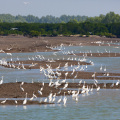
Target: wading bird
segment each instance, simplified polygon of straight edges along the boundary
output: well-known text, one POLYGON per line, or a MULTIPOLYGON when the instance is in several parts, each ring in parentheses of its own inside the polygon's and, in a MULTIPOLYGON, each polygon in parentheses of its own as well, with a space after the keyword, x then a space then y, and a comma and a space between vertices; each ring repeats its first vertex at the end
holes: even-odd
POLYGON ((23 102, 23 104, 24 106, 27 102, 27 94, 26 92, 26 96, 23 102))
POLYGON ((3 75, 2 78, 0 81, 0 85, 3 84, 3 75))
POLYGON ((4 104, 8 98, 5 99, 5 100, 0 103, 4 104))

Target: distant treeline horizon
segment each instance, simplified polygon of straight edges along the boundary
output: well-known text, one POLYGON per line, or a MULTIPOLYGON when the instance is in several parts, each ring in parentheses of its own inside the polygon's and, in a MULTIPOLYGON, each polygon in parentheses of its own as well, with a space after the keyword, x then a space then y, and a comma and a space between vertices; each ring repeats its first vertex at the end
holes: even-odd
POLYGON ((52 36, 50 37, 57 36, 72 36, 74 35, 81 36, 81 37, 86 35, 86 37, 89 37, 89 35, 96 35, 110 37, 120 37, 120 23, 111 23, 107 24, 101 23, 93 23, 87 22, 79 23, 71 22, 71 21, 67 23, 0 23, 0 35, 4 36, 11 35, 21 35, 30 37, 47 36, 52 36))
POLYGON ((120 15, 113 12, 110 12, 105 15, 101 15, 97 17, 78 16, 71 16, 63 15, 58 18, 59 17, 48 16, 39 18, 31 15, 26 16, 22 16, 18 15, 19 16, 13 16, 9 14, 5 15, 0 15, 0 35, 8 35, 12 34, 17 35, 22 35, 31 37, 46 36, 57 36, 61 35, 66 36, 76 35, 76 34, 80 36, 87 35, 85 36, 93 35, 97 35, 109 37, 120 37, 120 15))
POLYGON ((120 15, 118 14, 113 13, 115 12, 110 12, 105 15, 101 14, 98 16, 92 17, 84 16, 76 15, 78 16, 71 15, 73 16, 67 15, 61 15, 60 17, 56 17, 51 15, 44 16, 40 18, 33 15, 29 15, 25 16, 20 15, 14 16, 10 14, 0 14, 0 23, 5 23, 3 22, 10 23, 64 23, 73 22, 80 23, 84 22, 99 23, 120 23, 120 15))

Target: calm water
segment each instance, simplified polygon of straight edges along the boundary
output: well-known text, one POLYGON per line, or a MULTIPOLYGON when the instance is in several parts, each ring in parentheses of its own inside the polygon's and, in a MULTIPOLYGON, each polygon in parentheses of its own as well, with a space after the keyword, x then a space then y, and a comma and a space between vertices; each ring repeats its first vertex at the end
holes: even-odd
POLYGON ((90 53, 88 52, 92 53, 90 52, 95 53, 102 53, 100 52, 105 53, 110 53, 108 52, 113 53, 111 52, 116 53, 120 53, 120 46, 115 47, 117 46, 62 46, 64 47, 59 47, 55 48, 56 50, 69 51, 69 52, 73 51, 74 53, 78 53, 82 52, 83 53, 90 53))
MULTIPOLYGON (((17 78, 17 81, 19 81, 32 82, 32 78, 35 82, 41 81, 40 82, 44 80, 44 82, 49 82, 49 80, 45 78, 44 74, 42 72, 41 74, 39 69, 26 70, 22 70, 7 68, 3 68, 5 67, 0 66, 0 76, 4 76, 4 81, 5 83, 10 82, 15 82, 17 78)), ((87 70, 84 65, 82 67, 82 64, 78 70, 77 68, 77 71, 81 71, 94 72, 103 72, 105 71, 100 71, 101 64, 103 69, 106 68, 106 73, 110 72, 115 73, 119 73, 120 71, 120 57, 110 57, 109 59, 106 57, 99 57, 101 58, 95 57, 91 57, 86 58, 88 62, 89 60, 90 62, 90 60, 94 62, 94 65, 88 65, 87 70), (85 70, 81 70, 81 68, 85 68, 85 70)), ((78 67, 76 66, 71 67, 73 68, 69 67, 67 67, 69 68, 65 70, 67 71, 72 71, 74 67, 78 67)), ((60 69, 66 71, 64 70, 66 69, 62 68, 60 69)), ((100 75, 99 77, 101 77, 100 75)), ((119 79, 119 76, 118 77, 119 79)))
POLYGON ((67 103, 65 107, 62 103, 58 105, 59 104, 49 105, 43 105, 39 106, 35 105, 21 106, 0 106, 0 120, 34 120, 32 119, 37 120, 41 119, 42 120, 46 119, 53 120, 69 120, 73 119, 75 120, 82 119, 97 120, 95 119, 102 120, 116 120, 120 119, 119 112, 120 114, 120 90, 102 90, 102 89, 98 92, 94 91, 88 95, 79 95, 79 98, 77 104, 70 96, 66 98, 68 98, 67 103))
MULTIPOLYGON (((120 90, 108 89, 110 90, 102 89, 98 92, 95 91, 97 90, 93 90, 93 92, 88 94, 80 95, 77 103, 73 100, 71 96, 67 96, 67 102, 65 107, 63 103, 59 104, 49 105, 43 105, 39 106, 39 105, 17 106, 0 106, 0 120, 37 120, 41 119, 42 120, 46 119, 53 120, 68 120, 72 119, 77 120, 82 119, 97 120, 95 119, 102 120, 116 120, 120 119, 120 90)), ((119 53, 120 51, 119 45, 117 48, 113 46, 98 46, 100 47, 92 46, 71 46, 67 47, 63 46, 64 47, 59 47, 54 49, 61 49, 62 51, 55 52, 51 52, 25 53, 13 53, 12 55, 12 59, 16 61, 18 56, 19 60, 26 60, 31 59, 36 57, 34 56, 40 55, 42 59, 38 59, 36 60, 41 60, 43 59, 46 60, 49 58, 53 58, 54 60, 61 59, 83 59, 83 57, 79 57, 71 55, 66 55, 73 52, 75 53, 86 52, 110 52, 119 53)), ((49 82, 49 81, 42 73, 41 74, 39 69, 31 70, 20 70, 4 68, 5 67, 0 66, 0 77, 4 75, 4 83, 13 82, 19 81, 32 82, 32 79, 35 82, 49 82)), ((100 67, 106 68, 106 72, 119 73, 120 71, 120 57, 99 57, 101 58, 95 57, 86 57, 86 61, 88 62, 92 61, 95 65, 88 65, 87 69, 84 69, 84 71, 95 72, 101 72, 100 67)), ((0 59, 2 59, 11 60, 11 56, 6 54, 7 53, 0 53, 0 59)), ((98 80, 99 83, 108 82, 112 84, 113 80, 98 80)), ((74 82, 78 83, 80 81, 79 79, 73 80, 74 79, 68 80, 69 79, 66 80, 70 82, 74 82)), ((82 80, 87 82, 88 83, 93 83, 93 80, 82 80)), ((83 68, 86 66, 79 66, 81 67, 80 68, 76 70, 80 71, 82 67, 83 68)), ((68 71, 70 71, 74 68, 68 67, 68 71)), ((61 70, 65 70, 62 67, 61 70)), ((118 76, 118 79, 120 79, 120 76, 118 76)), ((72 67, 76 67, 78 66, 74 66, 72 67)), ((116 80, 113 81, 116 82, 116 80)), ((57 99, 59 98, 58 96, 57 99)))

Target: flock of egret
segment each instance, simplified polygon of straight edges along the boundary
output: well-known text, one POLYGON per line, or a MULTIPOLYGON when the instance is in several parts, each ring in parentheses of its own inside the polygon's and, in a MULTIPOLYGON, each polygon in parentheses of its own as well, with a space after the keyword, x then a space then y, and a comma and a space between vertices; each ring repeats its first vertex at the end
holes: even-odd
MULTIPOLYGON (((74 56, 69 56, 66 58, 63 57, 61 60, 65 60, 65 59, 69 60, 78 61, 78 65, 77 66, 73 66, 71 63, 71 66, 68 66, 68 62, 65 63, 64 67, 62 67, 64 72, 66 69, 65 75, 65 79, 61 80, 60 81, 61 71, 61 63, 53 70, 51 66, 51 65, 46 64, 46 68, 45 68, 41 66, 40 67, 39 71, 45 75, 45 77, 49 79, 49 86, 58 89, 59 85, 60 87, 63 82, 64 84, 63 88, 60 89, 62 90, 66 90, 69 84, 66 80, 69 71, 66 71, 70 68, 68 67, 71 67, 71 71, 72 71, 71 75, 72 75, 77 71, 83 71, 87 70, 88 66, 86 65, 80 65, 80 62, 86 62, 87 53, 84 53, 82 57, 77 57, 75 53, 75 50, 69 51, 65 51, 65 47, 62 43, 59 47, 60 48, 55 47, 51 47, 45 46, 48 48, 54 49, 61 50, 61 51, 63 55, 67 55, 71 54, 74 56), (54 79, 58 79, 56 81, 52 80, 54 79)), ((22 63, 20 63, 20 59, 17 55, 16 61, 19 61, 19 63, 16 67, 16 64, 13 64, 13 62, 12 53, 7 53, 6 52, 7 56, 11 56, 10 62, 5 59, 5 58, 0 60, 0 65, 5 66, 12 68, 18 69, 22 69, 26 70, 25 66, 22 61, 22 63)), ((93 85, 91 88, 87 85, 86 87, 85 82, 84 80, 83 82, 83 86, 76 91, 77 90, 68 90, 68 94, 72 95, 72 99, 73 98, 77 101, 78 101, 78 97, 80 93, 89 95, 88 94, 93 91, 93 85)), ((56 58, 49 58, 46 60, 47 59, 43 56, 45 55, 39 55, 39 52, 38 55, 31 56, 30 58, 29 55, 27 60, 37 61, 35 60, 44 61, 50 62, 48 63, 55 62, 57 61, 55 60, 59 60, 58 56, 58 52, 53 52, 53 54, 52 55, 56 58)), ((63 101, 63 104, 66 105, 67 99, 67 97, 64 91, 64 96, 61 96, 56 102, 56 95, 59 93, 52 94, 54 93, 50 92, 49 96, 44 99, 44 102, 49 102, 49 103, 53 102, 60 103, 63 101)), ((98 82, 95 78, 95 74, 97 72, 94 72, 94 74, 92 75, 94 82, 95 87, 96 86, 96 90, 97 92, 100 90, 100 86, 96 85, 99 83, 98 82)), ((42 83, 43 87, 39 90, 38 91, 38 92, 41 96, 43 94, 42 92, 44 88, 44 82, 42 83)), ((26 92, 26 96, 24 100, 23 101, 23 105, 27 104, 27 99, 28 101, 27 94, 26 92)), ((107 70, 105 65, 104 70, 103 68, 102 64, 100 67, 100 71, 104 71, 105 73, 107 70)), ((29 99, 31 102, 34 98, 38 98, 37 97, 33 92, 33 96, 30 98, 29 99)), ((118 86, 120 81, 119 79, 116 83, 111 85, 112 88, 114 85, 118 86)), ((22 87, 24 83, 25 82, 21 82, 20 87, 21 90, 24 91, 24 88, 22 87)), ((38 65, 35 63, 33 63, 29 65, 29 67, 33 68, 31 67, 38 65)), ((0 85, 3 84, 3 75, 2 78, 0 81, 0 85)), ((95 66, 94 65, 94 63, 95 62, 89 61, 91 65, 95 66)), ((5 100, 0 103, 4 104, 7 100, 8 98, 5 99, 5 100)), ((80 80, 78 84, 80 86, 82 82, 82 80, 80 80)), ((95 42, 100 45, 100 44, 104 44, 103 43, 99 41, 100 42, 95 42)), ((77 77, 77 73, 75 77, 74 75, 74 79, 78 78, 77 77)), ((110 53, 110 51, 104 50, 108 53, 110 53)), ((92 57, 92 51, 89 51, 89 54, 90 52, 92 57)), ((104 82, 104 87, 106 87, 106 85, 104 82)), ((107 76, 109 76, 109 73, 107 73, 107 76)), ((15 99, 15 103, 17 104, 17 102, 15 99)), ((109 44, 108 44, 109 46, 111 45, 109 44)), ((3 52, 1 49, 0 52, 2 51, 3 52)), ((98 53, 100 52, 98 51, 97 51, 98 53)), ((33 81, 32 82, 33 84, 33 81)))

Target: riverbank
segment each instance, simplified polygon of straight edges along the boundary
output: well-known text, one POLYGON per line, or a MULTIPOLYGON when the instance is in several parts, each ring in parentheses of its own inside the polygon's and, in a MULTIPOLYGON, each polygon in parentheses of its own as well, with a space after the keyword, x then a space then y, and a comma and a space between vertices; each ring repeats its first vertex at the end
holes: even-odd
POLYGON ((59 69, 61 67, 65 67, 66 66, 67 67, 72 65, 73 66, 78 65, 78 63, 81 65, 91 65, 91 63, 84 62, 80 62, 73 60, 54 60, 50 59, 52 60, 49 59, 49 61, 47 60, 42 61, 32 60, 18 61, 9 61, 8 60, 7 65, 5 65, 3 64, 4 67, 18 69, 38 69, 42 68, 45 69, 49 67, 52 69, 59 69))
MULTIPOLYGON (((115 82, 113 86, 112 85, 113 83, 105 83, 107 84, 101 83, 95 84, 93 83, 84 83, 84 81, 80 83, 72 83, 68 82, 68 87, 67 85, 66 89, 63 89, 66 83, 63 83, 59 82, 60 84, 57 88, 56 85, 51 85, 50 87, 48 83, 44 83, 44 87, 43 84, 43 83, 36 82, 34 83, 26 83, 26 82, 22 85, 21 86, 22 82, 10 83, 5 83, 1 85, 0 90, 0 98, 25 98, 26 96, 26 92, 28 98, 32 98, 33 96, 33 94, 39 98, 40 97, 48 97, 52 92, 52 95, 59 96, 64 95, 65 92, 65 95, 72 95, 72 91, 70 92, 71 91, 67 88, 70 88, 81 89, 79 94, 81 94, 81 91, 84 84, 85 87, 87 92, 87 86, 90 90, 92 88, 97 89, 97 88, 99 85, 101 89, 120 89, 120 84, 116 85, 116 84, 115 82), (41 93, 39 92, 40 90, 41 92, 41 93), (97 86, 95 85, 97 84, 97 86), (42 87, 42 91, 41 89, 42 87)), ((76 91, 77 93, 77 90, 76 91)))
MULTIPOLYGON (((61 36, 57 37, 38 37, 40 38, 33 37, 31 38, 18 35, 19 36, 15 36, 9 35, 11 36, 0 36, 0 52, 11 53, 15 53, 19 52, 17 53, 28 52, 40 52, 51 51, 55 51, 51 49, 54 47, 59 46, 62 44, 66 46, 72 46, 70 45, 77 46, 99 46, 99 45, 103 46, 106 45, 102 43, 117 42, 115 43, 120 42, 120 39, 118 38, 108 38, 96 36, 84 37, 80 37, 76 36, 72 37, 65 37, 61 36)), ((118 45, 112 44, 110 45, 116 46, 118 45)))

